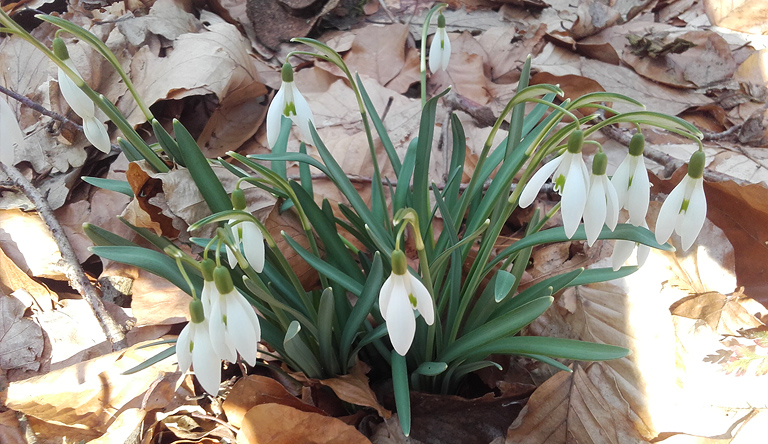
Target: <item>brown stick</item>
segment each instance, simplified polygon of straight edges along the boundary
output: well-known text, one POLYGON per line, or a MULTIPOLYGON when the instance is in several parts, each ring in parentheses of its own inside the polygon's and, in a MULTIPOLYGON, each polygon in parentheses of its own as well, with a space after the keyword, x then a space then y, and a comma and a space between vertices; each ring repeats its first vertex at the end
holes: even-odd
POLYGON ((15 167, 0 163, 0 169, 10 178, 11 186, 23 192, 36 207, 38 213, 50 230, 63 258, 62 270, 69 281, 70 286, 78 292, 90 305, 95 315, 114 351, 120 350, 127 347, 127 342, 122 328, 106 310, 97 291, 91 284, 80 265, 75 253, 67 237, 47 201, 40 191, 25 178, 15 167))

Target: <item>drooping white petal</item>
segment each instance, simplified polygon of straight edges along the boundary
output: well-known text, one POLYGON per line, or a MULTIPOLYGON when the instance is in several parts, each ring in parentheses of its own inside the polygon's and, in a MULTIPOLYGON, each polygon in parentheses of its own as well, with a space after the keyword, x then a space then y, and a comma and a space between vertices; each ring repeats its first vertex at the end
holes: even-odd
POLYGON ((83 132, 91 144, 104 153, 109 153, 111 150, 111 142, 105 125, 94 116, 89 118, 83 117, 83 132))
POLYGON ((628 259, 630 257, 636 246, 635 242, 621 239, 623 240, 616 240, 611 258, 613 271, 616 271, 620 269, 628 259))
POLYGON ((386 312, 390 301, 395 284, 395 280, 399 279, 397 275, 391 274, 385 281, 381 288, 379 295, 379 304, 380 312, 385 321, 387 318, 386 312))
POLYGON ((535 199, 539 191, 547 180, 559 166, 563 160, 563 156, 560 156, 541 167, 530 179, 521 193, 519 200, 519 205, 522 209, 528 207, 535 199))
POLYGON ((603 182, 606 193, 606 219, 605 223, 612 232, 615 229, 618 222, 619 211, 620 209, 618 202, 618 198, 616 194, 616 191, 612 183, 608 180, 606 176, 602 177, 603 182))
POLYGON ((204 311, 204 315, 206 319, 210 319, 211 313, 211 309, 214 297, 218 297, 218 292, 215 291, 215 283, 212 281, 204 281, 203 286, 201 293, 201 300, 203 307, 204 311))
POLYGON ((679 215, 685 195, 685 190, 689 177, 687 174, 680 183, 676 186, 663 203, 658 216, 655 229, 655 235, 657 243, 663 244, 668 241, 676 227, 679 215))
POLYGON ((10 105, 4 99, 0 98, 0 162, 9 166, 14 165, 15 155, 16 148, 23 149, 24 140, 24 136, 17 120, 14 112, 10 105))
MULTIPOLYGON (((58 70, 58 81, 60 90, 66 101, 75 113, 83 119, 91 118, 95 116, 95 105, 90 99, 60 67, 58 70)), ((81 76, 71 59, 68 59, 63 62, 82 79, 81 76)))
POLYGON ((177 338, 176 349, 176 353, 179 367, 179 371, 183 374, 188 371, 192 363, 192 357, 190 349, 192 322, 190 321, 182 330, 177 338))
POLYGON ((415 318, 413 314, 413 308, 410 302, 403 286, 396 286, 393 291, 387 310, 387 319, 386 324, 390 340, 396 352, 403 356, 405 356, 411 345, 415 334, 416 324, 415 318))
POLYGON ((241 222, 243 251, 246 259, 254 270, 258 273, 262 272, 265 259, 265 254, 264 237, 259 227, 254 222, 241 222))
POLYGON ((683 222, 678 233, 681 237, 682 246, 684 251, 688 250, 694 242, 702 228, 706 218, 707 208, 705 194, 703 188, 703 179, 693 179, 694 183, 694 188, 690 198, 687 210, 685 213, 683 222))
POLYGON ((647 259, 651 250, 652 249, 648 246, 643 244, 639 244, 638 246, 637 255, 637 260, 638 266, 643 266, 647 259))
POLYGON ((424 319, 427 324, 431 326, 434 321, 434 308, 432 299, 430 293, 423 284, 423 283, 409 273, 411 291, 417 302, 417 309, 424 319))
POLYGON ((315 124, 314 117, 307 101, 294 85, 293 88, 293 98, 296 111, 296 115, 291 117, 292 121, 298 126, 304 142, 312 144, 313 140, 311 135, 309 123, 315 124))
POLYGON ((650 183, 644 161, 642 156, 637 156, 632 177, 632 184, 628 191, 626 207, 628 209, 630 217, 630 223, 636 226, 640 226, 645 220, 649 205, 650 199, 650 183))
POLYGON ((440 28, 439 27, 434 35, 430 46, 429 53, 429 68, 432 73, 436 73, 441 67, 442 60, 442 56, 440 32, 440 28))
POLYGON ((194 324, 192 359, 195 376, 202 386, 209 394, 216 395, 218 392, 221 380, 221 363, 212 346, 208 335, 205 326, 206 321, 200 324, 194 324))
POLYGON ((209 334, 210 340, 213 345, 216 352, 216 356, 221 359, 231 362, 237 362, 237 354, 234 345, 228 340, 227 331, 227 327, 223 318, 227 315, 227 307, 228 301, 217 293, 214 297, 211 308, 211 315, 209 319, 209 334))
MULTIPOLYGON (((597 239, 601 231, 606 219, 606 195, 603 181, 600 179, 606 176, 594 176, 591 181, 588 197, 583 216, 588 246, 592 246, 597 239)), ((571 181, 570 177, 566 180, 571 181)), ((566 181, 566 190, 568 183, 566 181)))
POLYGON ((266 121, 267 140, 270 148, 274 147, 280 132, 281 120, 285 106, 285 94, 286 84, 284 81, 280 88, 272 100, 268 109, 266 121))
POLYGON ((441 57, 441 67, 443 70, 447 70, 449 64, 450 58, 452 52, 450 39, 445 29, 443 29, 443 49, 441 57))
POLYGON ((571 161, 567 174, 561 201, 561 211, 565 233, 568 238, 572 237, 578 227, 582 217, 587 200, 587 182, 585 182, 582 170, 583 162, 580 152, 571 161))
POLYGON ((623 209, 626 203, 629 186, 630 172, 630 164, 633 156, 627 154, 618 167, 611 179, 611 181, 616 191, 619 204, 623 209))
POLYGON ((257 352, 257 344, 259 335, 251 321, 251 317, 247 315, 247 310, 253 311, 253 308, 239 302, 244 301, 243 297, 234 291, 224 297, 228 298, 227 309, 227 321, 229 337, 234 346, 246 362, 253 366, 256 362, 257 352))

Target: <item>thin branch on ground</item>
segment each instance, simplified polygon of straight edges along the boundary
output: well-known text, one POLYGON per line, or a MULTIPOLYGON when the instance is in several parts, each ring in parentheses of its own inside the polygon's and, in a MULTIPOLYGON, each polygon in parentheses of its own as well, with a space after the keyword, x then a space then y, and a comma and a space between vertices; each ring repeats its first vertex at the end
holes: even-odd
POLYGON ((12 187, 17 189, 24 193, 27 197, 36 207, 38 213, 50 230, 62 256, 62 270, 69 281, 70 286, 78 292, 90 305, 95 315, 114 351, 120 350, 127 347, 127 342, 122 328, 106 310, 97 290, 92 285, 85 274, 69 241, 63 229, 56 218, 46 199, 36 187, 14 167, 0 163, 0 169, 9 177, 12 187))

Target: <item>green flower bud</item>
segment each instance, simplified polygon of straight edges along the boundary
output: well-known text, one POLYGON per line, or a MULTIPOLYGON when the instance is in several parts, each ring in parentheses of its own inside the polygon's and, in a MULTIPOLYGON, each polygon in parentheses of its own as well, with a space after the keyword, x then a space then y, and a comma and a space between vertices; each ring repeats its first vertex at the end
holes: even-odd
POLYGON ((445 23, 445 18, 443 14, 441 12, 438 17, 438 28, 445 28, 446 24, 445 23))
POLYGON ((281 77, 283 82, 287 82, 289 83, 294 81, 293 72, 293 68, 291 64, 287 62, 282 66, 281 75, 281 77))
POLYGON ((56 56, 57 57, 62 60, 66 60, 70 58, 66 45, 62 39, 56 36, 53 41, 53 51, 56 56))
POLYGON ((231 276, 228 269, 223 266, 217 266, 214 271, 214 280, 216 287, 220 294, 224 295, 229 293, 233 291, 234 287, 231 276))
POLYGON ((583 130, 576 130, 572 132, 568 141, 567 150, 572 153, 576 154, 581 152, 584 140, 583 130))
POLYGON ((234 210, 244 210, 246 207, 246 201, 243 190, 239 188, 237 188, 232 192, 231 197, 232 202, 234 210))
POLYGON ((201 263, 202 273, 205 281, 209 282, 214 281, 214 276, 215 262, 211 259, 206 257, 201 263))
POLYGON ((629 154, 633 156, 642 156, 644 149, 644 137, 641 132, 637 132, 632 138, 629 144, 629 154))
POLYGON ((598 176, 605 175, 607 166, 607 160, 608 162, 607 156, 604 152, 600 151, 595 154, 593 159, 592 168, 592 174, 598 176))
POLYGON ((190 315, 192 323, 200 323, 205 320, 203 304, 199 299, 195 299, 190 302, 189 307, 190 315))
POLYGON ((402 275, 406 274, 407 270, 407 260, 405 255, 403 251, 399 250, 394 250, 391 257, 392 273, 396 275, 402 275))
POLYGON ((693 153, 689 162, 688 169, 688 175, 692 178, 697 179, 702 177, 705 165, 706 157, 703 151, 700 150, 693 153))

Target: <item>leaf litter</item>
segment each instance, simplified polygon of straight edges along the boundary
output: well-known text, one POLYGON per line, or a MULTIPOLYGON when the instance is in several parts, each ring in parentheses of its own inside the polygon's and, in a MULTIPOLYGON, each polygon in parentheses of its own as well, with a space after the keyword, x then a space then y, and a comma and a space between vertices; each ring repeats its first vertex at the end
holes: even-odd
MULTIPOLYGON (((601 90, 624 93, 645 103, 648 109, 682 115, 718 132, 736 126, 738 138, 706 141, 708 168, 754 185, 708 181, 709 222, 700 241, 688 255, 654 252, 640 272, 616 282, 566 290, 529 332, 624 345, 634 351, 628 358, 604 363, 570 363, 574 373, 554 373, 524 360, 512 359, 503 375, 495 374, 495 387, 538 386, 519 415, 509 413, 510 429, 498 433, 494 442, 702 442, 721 438, 737 444, 758 442, 767 420, 765 399, 758 396, 766 368, 765 310, 765 234, 757 220, 765 220, 766 182, 764 149, 768 136, 766 60, 760 9, 748 2, 738 7, 714 0, 664 2, 620 1, 611 10, 599 2, 492 2, 454 1, 445 16, 457 61, 446 74, 430 75, 430 92, 452 84, 459 96, 496 115, 514 91, 520 67, 530 52, 538 81, 559 83, 567 91, 601 90)), ((62 320, 91 315, 73 299, 63 301, 39 279, 60 279, 54 252, 14 244, 45 239, 47 229, 37 224, 34 236, 14 234, 14 223, 3 223, 0 236, 9 256, 1 265, 2 291, 21 297, 3 296, 7 331, 25 327, 22 339, 32 353, 12 357, 27 366, 3 393, 2 431, 18 441, 22 424, 8 413, 21 412, 27 426, 53 442, 62 435, 103 442, 129 435, 144 420, 147 439, 226 439, 299 442, 323 428, 329 442, 368 442, 366 437, 313 403, 325 399, 316 388, 298 398, 272 377, 252 375, 238 379, 227 397, 196 405, 188 377, 180 381, 172 359, 130 376, 119 373, 154 354, 161 346, 102 355, 100 339, 86 343, 62 333, 77 327, 62 320), (236 396, 252 392, 266 396, 267 403, 236 396), (45 331, 55 352, 45 351, 45 331)), ((267 152, 262 125, 270 90, 279 86, 278 68, 289 44, 259 41, 258 16, 243 14, 249 1, 209 2, 211 9, 197 17, 182 3, 160 0, 149 6, 121 2, 89 12, 78 2, 66 16, 97 33, 114 50, 147 100, 161 116, 203 103, 196 137, 210 158, 235 150, 244 154, 267 152)), ((85 151, 85 142, 62 131, 57 138, 46 134, 51 121, 23 107, 15 107, 31 148, 15 156, 29 174, 55 172, 38 183, 48 190, 82 262, 91 266, 86 240, 77 237, 78 225, 85 219, 134 238, 114 217, 121 213, 135 224, 167 232, 155 219, 163 214, 179 232, 202 215, 197 197, 187 192, 188 177, 161 176, 159 192, 149 201, 157 210, 155 217, 111 191, 73 192, 80 168, 103 157, 85 151)), ((418 103, 408 92, 418 82, 417 43, 425 7, 418 2, 386 0, 385 5, 404 25, 392 24, 381 8, 367 8, 371 22, 333 33, 334 45, 361 76, 377 110, 389 109, 384 120, 401 154, 417 130, 418 103)), ((337 72, 318 62, 298 69, 297 80, 316 109, 319 133, 364 195, 369 192, 368 154, 354 96, 337 72)), ((102 274, 134 281, 124 319, 137 330, 133 342, 158 338, 177 330, 186 318, 185 295, 143 272, 104 261, 102 274)), ((66 112, 48 63, 11 36, 1 40, 0 65, 16 69, 0 77, 0 83, 47 107, 66 112)), ((80 71, 139 126, 144 119, 105 64, 81 43, 71 42, 80 71)), ((604 266, 611 246, 598 244, 590 250, 577 245, 533 253, 542 268, 526 274, 531 280, 562 267, 604 266)), ((320 383, 348 402, 371 407, 364 419, 388 415, 369 387, 364 371, 320 383)), ((392 417, 374 428, 350 419, 375 442, 406 442, 392 417)), ((695 147, 667 135, 654 135, 648 144, 685 161, 695 147)), ((488 127, 459 110, 471 150, 486 138, 488 127)), ((270 202, 252 199, 264 219, 278 228, 294 222, 278 220, 270 202)), ((676 180, 657 164, 654 193, 668 193, 676 180)), ((436 140, 431 175, 444 177, 444 148, 436 140)), ((420 418, 426 430, 454 420, 429 412, 420 418)), ((125 159, 111 164, 109 177, 125 180, 125 159)), ((333 201, 340 199, 318 177, 314 191, 333 201)), ((4 221, 32 221, 28 214, 3 212, 4 221)), ((460 427, 443 442, 468 442, 460 427)), ((439 106, 436 135, 449 110, 439 106)), ((45 24, 35 31, 41 37, 52 32, 45 24)), ((0 339, 0 360, 10 344, 0 339)), ((104 337, 90 328, 83 336, 104 337)), ((426 443, 439 435, 417 437, 426 443)))

